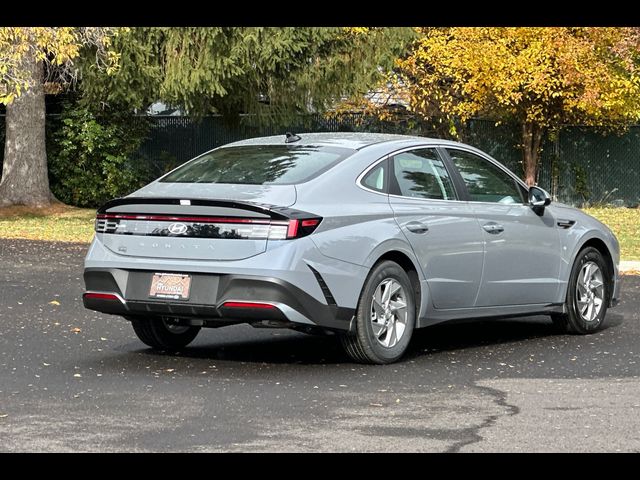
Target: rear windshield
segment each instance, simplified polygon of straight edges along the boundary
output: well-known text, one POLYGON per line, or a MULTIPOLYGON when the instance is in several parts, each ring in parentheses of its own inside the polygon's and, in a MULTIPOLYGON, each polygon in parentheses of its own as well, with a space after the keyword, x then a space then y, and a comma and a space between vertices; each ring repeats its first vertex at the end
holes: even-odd
POLYGON ((162 178, 160 182, 183 183, 213 183, 262 185, 267 184, 295 184, 304 182, 322 173, 355 152, 355 150, 344 148, 321 146, 265 145, 252 145, 221 148, 205 154, 190 161, 162 178))

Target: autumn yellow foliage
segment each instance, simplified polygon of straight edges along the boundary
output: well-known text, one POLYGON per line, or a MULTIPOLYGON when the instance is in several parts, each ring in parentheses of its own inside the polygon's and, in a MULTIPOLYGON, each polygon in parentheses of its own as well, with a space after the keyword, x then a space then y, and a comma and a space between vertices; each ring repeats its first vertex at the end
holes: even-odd
POLYGON ((636 122, 640 117, 640 29, 611 27, 454 27, 450 28, 418 28, 419 37, 409 55, 398 61, 397 65, 410 96, 412 110, 422 115, 444 114, 464 120, 479 116, 520 123, 523 127, 524 175, 531 185, 534 181, 541 138, 546 128, 558 128, 567 123, 608 127, 636 122))
POLYGON ((116 33, 116 29, 104 27, 0 27, 0 105, 9 103, 29 87, 30 78, 28 74, 22 67, 22 59, 26 56, 30 56, 36 60, 45 62, 55 67, 65 65, 69 66, 80 53, 80 49, 85 45, 91 45, 98 48, 100 55, 95 56, 108 72, 117 67, 118 56, 115 52, 109 49, 111 42, 111 36, 116 33))

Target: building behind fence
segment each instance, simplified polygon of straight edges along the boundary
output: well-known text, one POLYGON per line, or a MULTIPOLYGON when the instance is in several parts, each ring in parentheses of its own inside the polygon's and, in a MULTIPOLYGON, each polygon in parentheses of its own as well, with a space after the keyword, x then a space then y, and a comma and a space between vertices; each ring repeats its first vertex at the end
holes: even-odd
MULTIPOLYGON (((545 139, 541 155, 538 184, 549 191, 557 200, 574 205, 595 204, 607 204, 637 206, 640 200, 640 126, 632 126, 626 133, 603 135, 593 129, 580 127, 567 127, 554 137, 545 139)), ((358 114, 347 114, 328 118, 320 115, 300 117, 299 123, 284 129, 271 126, 250 124, 246 118, 232 124, 220 116, 210 116, 197 120, 179 116, 149 116, 150 123, 149 136, 141 146, 138 158, 147 163, 153 175, 157 176, 208 150, 233 141, 258 136, 283 134, 288 130, 301 134, 313 131, 359 131, 415 134, 442 137, 444 130, 434 122, 410 120, 402 122, 385 122, 358 114)), ((519 148, 520 130, 517 126, 499 125, 487 120, 472 120, 457 129, 459 140, 483 150, 504 164, 518 175, 522 175, 522 154, 519 148)), ((4 118, 0 117, 0 140, 4 139, 4 118)))

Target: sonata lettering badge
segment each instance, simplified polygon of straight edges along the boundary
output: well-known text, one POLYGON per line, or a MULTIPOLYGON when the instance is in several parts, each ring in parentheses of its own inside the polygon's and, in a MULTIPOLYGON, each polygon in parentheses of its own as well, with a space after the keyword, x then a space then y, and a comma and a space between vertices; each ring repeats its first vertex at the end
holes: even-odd
POLYGON ((189 298, 191 278, 191 275, 160 273, 153 274, 149 296, 153 298, 158 298, 180 300, 185 300, 189 298))

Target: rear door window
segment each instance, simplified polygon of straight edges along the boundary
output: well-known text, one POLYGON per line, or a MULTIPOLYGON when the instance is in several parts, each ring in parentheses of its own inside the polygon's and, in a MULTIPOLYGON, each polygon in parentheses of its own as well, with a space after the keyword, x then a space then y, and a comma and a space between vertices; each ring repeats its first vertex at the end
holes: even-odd
POLYGON ((434 148, 422 148, 401 153, 393 156, 393 165, 391 178, 390 193, 406 197, 445 200, 455 200, 456 196, 451 179, 442 160, 434 148))

